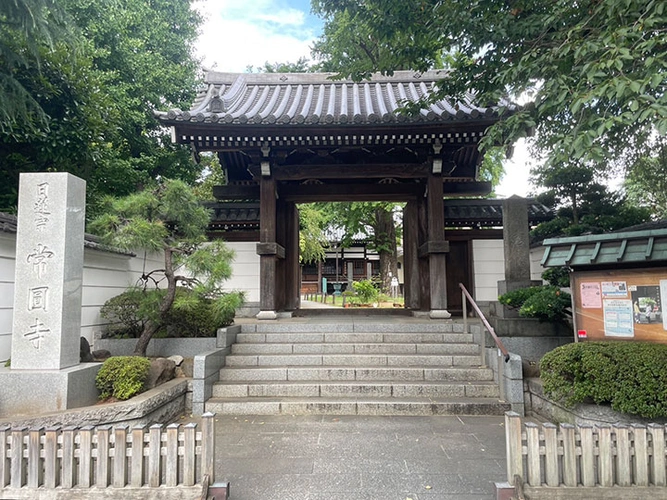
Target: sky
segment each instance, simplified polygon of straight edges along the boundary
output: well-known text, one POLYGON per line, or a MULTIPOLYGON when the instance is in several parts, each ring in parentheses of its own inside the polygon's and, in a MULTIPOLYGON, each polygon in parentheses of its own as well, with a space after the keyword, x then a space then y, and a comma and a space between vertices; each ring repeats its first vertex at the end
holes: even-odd
MULTIPOLYGON (((224 72, 244 72, 248 66, 260 67, 266 62, 295 62, 302 57, 310 58, 310 47, 322 31, 322 21, 310 13, 310 0, 197 0, 194 5, 203 15, 205 19, 196 48, 204 68, 224 72)), ((526 196, 531 190, 528 180, 531 163, 525 140, 515 144, 513 158, 505 163, 506 174, 495 192, 500 197, 508 197, 513 195, 526 196)))

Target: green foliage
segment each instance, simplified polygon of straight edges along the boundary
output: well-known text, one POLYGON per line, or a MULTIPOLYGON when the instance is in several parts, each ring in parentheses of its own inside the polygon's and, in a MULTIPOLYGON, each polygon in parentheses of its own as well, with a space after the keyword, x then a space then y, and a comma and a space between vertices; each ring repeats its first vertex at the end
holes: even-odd
POLYGON ((299 206, 299 236, 300 258, 302 262, 307 264, 324 261, 326 253, 324 249, 330 245, 324 232, 328 224, 330 218, 325 210, 320 209, 313 204, 305 204, 299 206))
POLYGON ((667 345, 631 342, 584 342, 562 346, 546 354, 541 361, 540 368, 546 394, 569 405, 590 401, 600 404, 610 404, 614 410, 648 418, 667 417, 667 392, 663 389, 667 383, 667 345))
POLYGON ((147 378, 150 367, 150 360, 143 357, 133 356, 115 356, 105 360, 96 377, 96 387, 101 391, 100 399, 105 399, 113 397, 119 400, 126 400, 142 392, 147 378))
POLYGON ((377 302, 380 294, 378 289, 372 280, 362 280, 360 281, 356 281, 352 283, 355 292, 359 303, 366 305, 371 304, 377 302))
POLYGON ((206 232, 210 218, 208 211, 201 205, 192 189, 181 181, 166 179, 155 187, 118 199, 106 199, 104 213, 89 224, 89 229, 101 236, 103 241, 109 245, 129 250, 143 249, 147 251, 162 252, 164 256, 164 268, 150 271, 142 276, 144 288, 165 280, 164 291, 148 294, 144 300, 152 305, 143 309, 143 315, 139 316, 143 322, 143 329, 134 353, 144 355, 149 341, 169 319, 174 307, 187 307, 193 303, 194 298, 188 295, 177 295, 178 284, 191 289, 195 297, 200 300, 209 299, 219 302, 214 308, 220 323, 228 321, 226 313, 230 307, 237 307, 243 300, 242 296, 233 299, 224 295, 221 284, 231 277, 231 263, 235 255, 221 240, 207 243, 206 232), (182 270, 184 274, 176 274, 182 270))
POLYGON ((541 321, 560 322, 568 322, 571 317, 571 313, 569 309, 571 306, 571 296, 567 292, 563 292, 558 286, 546 285, 548 286, 541 286, 524 288, 515 290, 502 295, 497 299, 503 304, 512 308, 519 309, 519 316, 527 318, 535 318, 541 321))
POLYGON ((160 305, 168 291, 161 289, 153 289, 131 288, 119 295, 108 300, 100 310, 101 316, 110 322, 106 335, 115 338, 139 338, 147 322, 152 321, 161 325, 155 335, 161 338, 168 337, 177 337, 182 338, 215 336, 217 329, 234 323, 235 312, 243 303, 243 294, 238 292, 225 293, 212 297, 203 295, 192 289, 178 286, 172 307, 168 312, 161 316, 160 305))
POLYGON ((639 158, 628 167, 625 182, 625 187, 629 200, 642 207, 646 207, 656 218, 667 218, 667 140, 662 140, 657 143, 652 152, 639 158))
POLYGON ((267 61, 261 66, 255 68, 254 66, 250 65, 246 67, 246 72, 251 73, 302 73, 311 72, 312 70, 309 60, 305 57, 301 57, 295 62, 277 62, 271 63, 267 61))
POLYGON ((461 96, 467 91, 474 91, 481 103, 496 102, 509 93, 510 98, 527 97, 529 103, 490 129, 484 144, 510 144, 533 129, 538 147, 553 166, 574 161, 583 165, 590 161, 607 168, 607 159, 618 159, 638 153, 645 138, 655 132, 667 134, 667 68, 664 64, 664 54, 667 48, 667 8, 662 0, 583 0, 579 2, 530 0, 509 3, 496 0, 417 2, 398 0, 314 0, 312 9, 325 20, 324 34, 314 47, 326 68, 360 79, 377 70, 388 73, 400 69, 427 70, 446 62, 448 71, 439 86, 441 95, 461 96))
POLYGON ((555 267, 549 268, 544 271, 541 276, 543 280, 547 281, 550 285, 561 288, 566 288, 570 286, 570 272, 568 267, 562 266, 560 267, 555 267))

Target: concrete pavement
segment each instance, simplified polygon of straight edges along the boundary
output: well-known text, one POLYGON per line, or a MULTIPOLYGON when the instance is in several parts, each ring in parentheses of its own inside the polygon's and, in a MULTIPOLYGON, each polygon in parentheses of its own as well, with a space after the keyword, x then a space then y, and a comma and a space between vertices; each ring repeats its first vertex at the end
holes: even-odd
POLYGON ((493 498, 493 483, 505 481, 505 452, 504 417, 492 416, 393 417, 329 416, 279 416, 216 416, 216 481, 231 481, 231 500, 429 500, 489 500, 493 498))

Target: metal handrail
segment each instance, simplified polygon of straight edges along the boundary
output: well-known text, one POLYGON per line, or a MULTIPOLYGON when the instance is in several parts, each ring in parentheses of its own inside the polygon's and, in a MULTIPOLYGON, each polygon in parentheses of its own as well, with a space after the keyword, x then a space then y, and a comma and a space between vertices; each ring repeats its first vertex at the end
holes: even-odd
MULTIPOLYGON (((500 339, 499 339, 494 330, 489 323, 463 284, 459 282, 459 285, 464 295, 470 302, 473 308, 487 330, 491 335, 494 340, 497 347, 503 355, 506 363, 510 361, 510 355, 500 339)), ((466 304, 463 300, 463 309, 464 321, 466 321, 466 304)))

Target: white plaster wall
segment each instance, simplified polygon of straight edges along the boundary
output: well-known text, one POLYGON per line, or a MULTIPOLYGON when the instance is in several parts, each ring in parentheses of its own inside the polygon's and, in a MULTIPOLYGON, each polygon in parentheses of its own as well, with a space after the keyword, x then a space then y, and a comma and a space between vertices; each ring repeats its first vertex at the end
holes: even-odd
POLYGON ((503 239, 496 240, 473 240, 473 260, 474 282, 474 296, 476 301, 493 301, 497 300, 498 294, 497 282, 505 279, 504 270, 504 258, 503 239))
MULTIPOLYGON (((140 250, 135 257, 86 248, 84 252, 84 261, 82 295, 82 313, 81 335, 86 337, 92 344, 94 334, 104 329, 106 322, 100 317, 100 309, 108 299, 121 293, 129 286, 137 284, 142 273, 165 267, 160 254, 145 254, 140 250)), ((16 234, 0 232, 0 362, 9 359, 11 352, 12 318, 13 312, 16 234)), ((227 243, 236 253, 232 279, 225 283, 225 290, 242 290, 246 292, 246 300, 250 302, 259 302, 259 257, 256 253, 256 243, 227 243)))
POLYGON ((540 247, 531 248, 530 253, 530 262, 531 280, 542 280, 541 275, 546 268, 542 267, 540 263, 544 255, 545 247, 539 246, 540 247))
POLYGON ((233 273, 231 279, 224 283, 224 289, 228 291, 242 291, 246 294, 245 298, 247 303, 253 302, 258 303, 260 299, 259 293, 260 285, 260 279, 259 275, 260 267, 260 257, 256 252, 256 242, 226 242, 225 244, 236 253, 233 266, 233 273))

